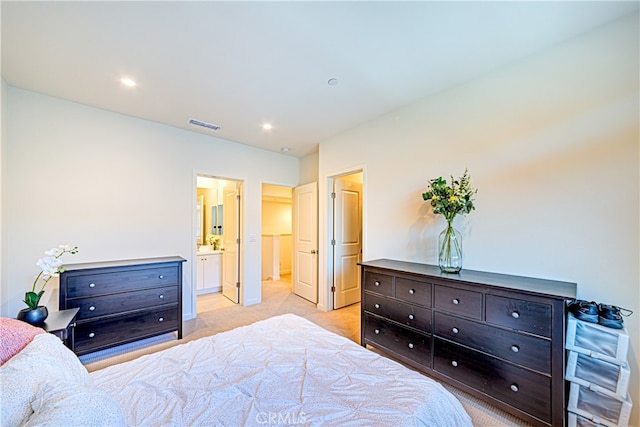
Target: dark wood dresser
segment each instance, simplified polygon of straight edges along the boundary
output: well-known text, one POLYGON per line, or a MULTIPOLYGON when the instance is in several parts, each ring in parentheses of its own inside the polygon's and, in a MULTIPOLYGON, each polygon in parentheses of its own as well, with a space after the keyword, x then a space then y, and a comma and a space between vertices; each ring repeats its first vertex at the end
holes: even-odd
POLYGON ((76 324, 72 349, 76 354, 81 355, 164 333, 176 331, 178 339, 182 339, 182 264, 185 260, 180 257, 155 258, 65 265, 65 270, 60 276, 59 310, 79 307, 76 324))
POLYGON ((575 298, 577 285, 572 283, 466 270, 456 274, 443 274, 437 266, 381 259, 362 263, 361 344, 375 347, 406 363, 536 425, 565 426, 565 299, 575 298))

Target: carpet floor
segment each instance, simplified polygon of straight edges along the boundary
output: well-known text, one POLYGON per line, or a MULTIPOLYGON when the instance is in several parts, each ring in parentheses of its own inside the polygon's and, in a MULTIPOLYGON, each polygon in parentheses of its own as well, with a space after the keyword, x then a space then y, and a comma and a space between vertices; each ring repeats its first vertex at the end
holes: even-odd
MULTIPOLYGON (((112 349, 96 354, 87 355, 81 359, 90 372, 118 363, 124 362, 186 342, 253 323, 280 314, 291 313, 307 319, 326 329, 360 343, 360 303, 329 312, 318 311, 314 304, 292 293, 290 287, 290 282, 286 280, 262 282, 262 303, 246 307, 234 304, 218 293, 199 296, 197 306, 197 318, 183 323, 183 339, 179 342, 173 334, 112 349)), ((475 427, 530 426, 529 424, 482 401, 454 387, 443 384, 448 390, 458 398, 472 419, 475 427)))

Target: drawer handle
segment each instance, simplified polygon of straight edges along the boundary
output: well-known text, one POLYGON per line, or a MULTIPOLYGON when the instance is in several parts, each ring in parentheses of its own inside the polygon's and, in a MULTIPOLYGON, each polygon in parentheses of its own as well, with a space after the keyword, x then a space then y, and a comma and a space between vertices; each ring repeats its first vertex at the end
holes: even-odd
POLYGON ((511 348, 512 352, 517 353, 519 352, 519 346, 515 345, 512 345, 511 348))
POLYGON ((378 335, 380 334, 380 330, 379 329, 375 329, 374 332, 377 336, 378 335))
POLYGON ((461 301, 457 298, 454 298, 452 301, 452 302, 454 305, 458 305, 460 302, 461 301))
POLYGON ((454 334, 458 334, 459 333, 459 329, 457 327, 453 327, 452 330, 452 331, 454 334))
POLYGON ((381 308, 380 307, 380 304, 377 303, 373 306, 377 309, 381 308))
POLYGON ((516 319, 518 319, 520 316, 518 312, 517 311, 513 311, 511 314, 512 317, 516 319))
POLYGON ((457 367, 458 365, 457 360, 456 362, 455 360, 451 362, 451 364, 453 367, 457 367))
POLYGON ((89 311, 93 311, 97 308, 94 306, 90 306, 89 309, 89 311))
POLYGON ((408 293, 411 295, 414 295, 415 294, 415 290, 413 289, 409 289, 408 293))
POLYGON ((90 288, 94 288, 96 286, 95 283, 90 283, 89 286, 90 288))
POLYGON ((414 320, 414 316, 413 314, 409 314, 408 317, 410 320, 414 320))
POLYGON ((414 344, 413 343, 409 343, 408 346, 411 350, 412 349, 414 348, 414 344))
POLYGON ((92 332, 88 334, 89 338, 93 338, 95 337, 95 333, 92 332))
POLYGON ((380 286, 381 284, 381 282, 376 280, 374 283, 375 286, 380 286))
POLYGON ((519 390, 519 389, 518 385, 514 383, 515 384, 511 384, 510 389, 514 392, 518 392, 519 390))
POLYGON ((163 322, 164 320, 163 316, 162 318, 161 316, 158 320, 159 322, 163 322))
POLYGON ((159 275, 159 279, 163 279, 165 277, 163 275, 159 275))
POLYGON ((160 299, 164 299, 164 295, 162 294, 160 294, 159 297, 160 299))

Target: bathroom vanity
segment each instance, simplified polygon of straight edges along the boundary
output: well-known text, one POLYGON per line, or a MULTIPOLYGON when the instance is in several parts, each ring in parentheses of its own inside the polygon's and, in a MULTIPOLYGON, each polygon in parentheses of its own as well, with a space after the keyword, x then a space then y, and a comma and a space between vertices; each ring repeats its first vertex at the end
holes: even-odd
POLYGON ((198 294, 201 294, 221 291, 222 279, 222 251, 218 250, 204 249, 206 250, 199 249, 197 253, 197 268, 196 289, 198 294))

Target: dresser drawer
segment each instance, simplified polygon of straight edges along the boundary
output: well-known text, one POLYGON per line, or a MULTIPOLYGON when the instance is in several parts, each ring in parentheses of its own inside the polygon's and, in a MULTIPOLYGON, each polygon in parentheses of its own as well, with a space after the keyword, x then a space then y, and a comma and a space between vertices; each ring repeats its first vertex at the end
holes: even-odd
POLYGON ((178 286, 169 286, 167 287, 146 289, 116 294, 73 299, 68 301, 68 308, 78 307, 80 310, 76 320, 90 319, 96 317, 118 313, 122 313, 167 304, 178 302, 178 286))
POLYGON ((393 284, 393 276, 392 276, 371 271, 365 271, 364 278, 364 290, 377 293, 383 295, 392 296, 393 284))
POLYGON ((426 307, 431 307, 432 305, 431 301, 432 297, 431 284, 427 282, 423 282, 399 277, 396 277, 395 282, 395 297, 413 304, 417 304, 426 307))
POLYGON ((531 369, 547 374, 551 374, 551 341, 545 339, 502 329, 442 313, 436 312, 434 318, 433 334, 438 336, 493 355, 531 369))
POLYGON ((434 308, 480 320, 482 317, 482 293, 438 285, 434 285, 434 308))
POLYGON ((75 329, 75 342, 74 351, 79 355, 133 341, 138 339, 176 330, 178 326, 178 319, 177 304, 170 305, 117 317, 86 322, 78 322, 75 329))
POLYGON ((549 377, 523 369, 487 355, 435 338, 434 347, 434 370, 532 415, 547 423, 551 423, 551 382, 549 377))
POLYGON ((365 293, 364 306, 366 311, 384 317, 388 318, 404 325, 418 329, 428 333, 431 333, 431 310, 421 307, 415 306, 391 299, 367 293, 365 293))
POLYGON ((498 325, 547 337, 551 337, 552 319, 552 306, 547 304, 537 303, 523 300, 492 295, 486 295, 486 321, 498 325))
POLYGON ((365 314, 365 324, 364 337, 371 345, 383 348, 405 357, 423 366, 430 367, 431 353, 431 337, 420 334, 367 314, 365 314))
POLYGON ((93 274, 79 274, 66 277, 66 283, 61 284, 66 287, 66 297, 67 299, 114 293, 159 286, 175 285, 179 283, 178 272, 178 268, 174 266, 142 269, 131 269, 127 270, 93 274))

